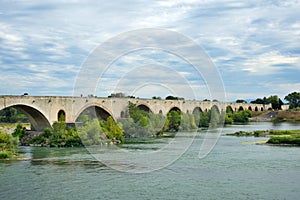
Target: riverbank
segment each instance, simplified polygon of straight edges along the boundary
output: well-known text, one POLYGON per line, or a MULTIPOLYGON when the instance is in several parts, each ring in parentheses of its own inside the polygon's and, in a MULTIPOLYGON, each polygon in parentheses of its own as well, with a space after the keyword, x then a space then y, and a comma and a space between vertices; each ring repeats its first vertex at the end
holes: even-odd
POLYGON ((300 110, 277 110, 279 111, 275 111, 257 112, 258 113, 253 112, 253 114, 251 118, 249 120, 253 122, 293 122, 300 122, 300 110))
POLYGON ((20 124, 28 130, 30 130, 30 124, 28 123, 0 123, 0 131, 4 132, 5 133, 12 134, 15 130, 18 124, 20 124))
POLYGON ((270 138, 267 142, 266 140, 266 144, 280 145, 287 146, 285 145, 296 146, 300 146, 300 130, 258 130, 254 131, 240 131, 233 133, 225 134, 228 136, 239 136, 237 137, 244 136, 264 137, 270 137, 270 138))

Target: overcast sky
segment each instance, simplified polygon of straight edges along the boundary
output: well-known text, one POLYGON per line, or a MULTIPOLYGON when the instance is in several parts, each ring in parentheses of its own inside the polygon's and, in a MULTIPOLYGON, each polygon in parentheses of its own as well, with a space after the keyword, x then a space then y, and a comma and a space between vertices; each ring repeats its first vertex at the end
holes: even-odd
MULTIPOLYGON (((272 95, 277 95, 282 98, 292 91, 300 91, 300 0, 285 1, 279 0, 227 1, 219 0, 145 1, 103 0, 99 1, 61 0, 0 0, 0 94, 20 95, 27 91, 30 95, 73 95, 74 85, 79 73, 88 57, 100 45, 106 41, 128 31, 146 28, 159 28, 175 31, 191 39, 201 46, 214 63, 223 81, 226 94, 228 101, 239 99, 251 99, 272 95)), ((193 68, 179 57, 165 51, 145 50, 134 51, 115 60, 105 74, 97 74, 99 78, 95 92, 96 96, 106 96, 113 92, 124 92, 142 97, 163 96, 169 94, 178 94, 187 98, 195 98, 199 99, 210 98, 206 79, 194 73, 193 68), (195 91, 195 96, 183 93, 188 90, 181 86, 187 84, 195 91), (152 78, 152 84, 143 84, 145 77, 152 78)))

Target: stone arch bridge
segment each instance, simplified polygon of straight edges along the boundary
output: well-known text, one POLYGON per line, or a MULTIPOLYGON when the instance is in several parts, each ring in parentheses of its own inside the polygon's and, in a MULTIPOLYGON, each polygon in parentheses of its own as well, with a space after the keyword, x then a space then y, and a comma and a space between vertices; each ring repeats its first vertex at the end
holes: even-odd
POLYGON ((258 104, 234 103, 212 102, 207 101, 185 100, 169 100, 147 99, 123 98, 109 98, 87 97, 50 96, 0 96, 0 110, 10 107, 13 107, 27 115, 30 121, 32 130, 41 131, 47 127, 51 127, 52 123, 58 120, 60 115, 63 114, 67 123, 74 124, 81 113, 89 109, 95 110, 97 115, 102 118, 106 118, 111 115, 116 120, 124 118, 127 112, 129 102, 134 103, 142 109, 153 113, 166 115, 171 110, 175 108, 180 110, 185 113, 192 113, 196 110, 203 112, 210 110, 214 106, 216 106, 219 112, 223 111, 227 108, 229 108, 234 112, 240 110, 262 111, 271 109, 271 104, 266 105, 258 104))

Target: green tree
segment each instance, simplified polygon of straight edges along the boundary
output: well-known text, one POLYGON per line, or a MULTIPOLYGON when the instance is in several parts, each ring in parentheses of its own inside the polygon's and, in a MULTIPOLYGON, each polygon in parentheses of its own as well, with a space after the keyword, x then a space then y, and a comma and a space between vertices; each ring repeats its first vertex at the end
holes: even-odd
POLYGON ((13 155, 17 153, 18 139, 13 137, 12 135, 4 133, 0 130, 0 159, 5 158, 9 158, 13 156, 13 155))
POLYGON ((45 128, 43 132, 43 133, 40 134, 32 137, 29 142, 31 144, 42 146, 59 147, 66 147, 81 146, 83 145, 77 131, 73 128, 71 127, 67 127, 65 122, 63 121, 57 121, 59 122, 54 122, 52 126, 54 128, 45 128))
POLYGON ((12 107, 9 107, 2 110, 0 110, 0 122, 7 122, 11 123, 22 122, 28 122, 28 118, 22 113, 16 109, 12 107))
POLYGON ((99 119, 95 119, 87 123, 83 126, 78 128, 78 134, 82 140, 83 144, 87 146, 94 145, 98 145, 105 141, 106 139, 106 137, 102 129, 98 120, 99 119))
POLYGON ((258 98, 255 100, 250 102, 250 103, 257 104, 267 104, 267 102, 266 97, 262 98, 264 99, 258 98))
POLYGON ((233 113, 232 118, 234 122, 241 123, 245 123, 249 121, 249 116, 250 118, 252 114, 251 111, 247 110, 243 111, 240 111, 233 113))
POLYGON ((225 117, 225 124, 233 124, 234 121, 233 120, 231 116, 231 115, 226 114, 225 117))
POLYGON ((12 134, 13 137, 19 137, 17 138, 22 139, 26 134, 26 129, 20 124, 19 123, 12 134))
POLYGON ((294 92, 292 93, 291 93, 286 96, 285 97, 284 99, 289 102, 289 108, 292 109, 300 107, 300 93, 298 92, 294 92))
POLYGON ((164 130, 164 126, 166 121, 166 117, 161 114, 157 114, 149 113, 149 118, 150 132, 154 137, 154 135, 158 135, 162 134, 162 133, 164 130))
POLYGON ((148 115, 149 113, 143 110, 139 109, 136 104, 129 102, 128 108, 129 112, 129 116, 133 119, 135 123, 139 123, 137 122, 141 121, 140 124, 142 126, 147 126, 148 124, 148 120, 147 122, 148 115))
POLYGON ((236 103, 246 103, 248 102, 242 99, 238 99, 237 101, 236 99, 236 103))
POLYGON ((172 110, 167 114, 168 122, 168 130, 171 131, 178 131, 179 129, 180 124, 181 120, 181 111, 177 110, 172 110))
POLYGON ((184 100, 184 98, 180 97, 175 97, 170 95, 165 98, 167 100, 184 100))
POLYGON ((54 122, 52 126, 53 128, 53 132, 55 133, 58 132, 56 133, 60 132, 58 133, 64 133, 64 132, 66 129, 66 122, 62 121, 57 121, 59 122, 54 122))
POLYGON ((161 100, 161 97, 157 96, 153 96, 152 99, 156 99, 161 100))
POLYGON ((277 110, 281 109, 281 107, 283 104, 279 97, 276 95, 273 96, 271 96, 267 98, 267 103, 271 103, 273 109, 277 110))
POLYGON ((218 126, 220 123, 221 117, 220 119, 220 114, 218 110, 215 106, 213 106, 210 113, 211 114, 210 117, 210 126, 213 127, 218 127, 218 126))
POLYGON ((109 116, 106 121, 102 121, 102 123, 100 122, 102 129, 107 138, 111 140, 109 141, 120 143, 124 143, 124 136, 123 129, 120 128, 121 125, 116 123, 111 116, 109 116))
POLYGON ((205 128, 209 127, 210 120, 210 116, 211 112, 210 110, 207 112, 201 112, 199 118, 199 122, 198 127, 205 127, 205 128))

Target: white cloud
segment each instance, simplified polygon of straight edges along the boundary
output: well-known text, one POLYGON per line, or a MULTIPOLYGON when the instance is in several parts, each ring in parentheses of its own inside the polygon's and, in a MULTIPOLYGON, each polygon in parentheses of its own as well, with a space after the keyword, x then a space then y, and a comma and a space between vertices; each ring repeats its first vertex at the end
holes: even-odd
MULTIPOLYGON (((0 2, 0 69, 9 79, 5 78, 7 85, 14 86, 14 77, 22 79, 19 84, 15 84, 17 94, 26 87, 39 94, 47 95, 47 90, 58 94, 68 93, 73 84, 80 65, 89 54, 93 50, 101 43, 118 34, 129 30, 153 27, 159 27, 174 30, 184 34, 201 44, 217 65, 229 86, 229 93, 231 97, 255 95, 254 92, 244 92, 239 86, 239 82, 231 84, 233 78, 237 81, 247 80, 248 86, 252 91, 261 89, 256 87, 257 78, 263 76, 267 79, 274 75, 281 76, 279 80, 286 80, 284 85, 276 87, 280 93, 283 87, 293 87, 290 85, 298 85, 282 75, 282 70, 299 70, 300 63, 299 56, 300 31, 299 14, 300 5, 299 1, 239 1, 235 0, 227 1, 211 0, 157 1, 153 2, 145 1, 79 1, 75 0, 69 1, 34 1, 18 1, 13 3, 6 1, 0 2), (46 90, 35 90, 39 86, 46 90), (22 72, 22 77, 17 76, 18 72, 22 72)), ((135 67, 153 63, 165 66, 171 66, 183 77, 191 81, 199 77, 194 70, 182 64, 178 58, 176 62, 170 63, 170 57, 164 56, 148 56, 135 54, 122 56, 123 68, 113 68, 107 75, 114 78, 118 77, 118 73, 126 73, 135 67)), ((191 86, 195 88, 202 88, 200 83, 196 82, 191 86)), ((6 91, 7 86, 0 85, 0 91, 6 91)))
POLYGON ((244 67, 243 70, 247 71, 256 75, 271 75, 277 73, 282 70, 287 70, 286 68, 290 68, 290 65, 296 64, 300 61, 299 57, 294 57, 282 55, 279 52, 273 51, 258 56, 254 58, 248 60, 244 63, 244 67), (283 69, 282 66, 287 66, 283 69))

